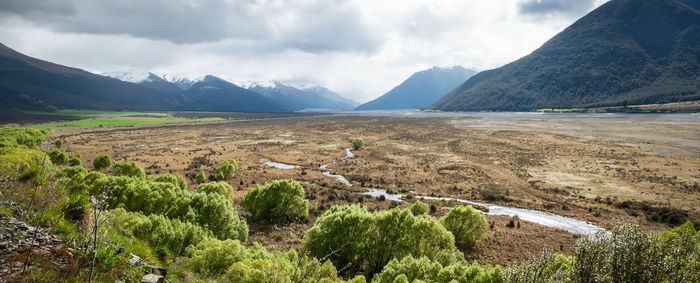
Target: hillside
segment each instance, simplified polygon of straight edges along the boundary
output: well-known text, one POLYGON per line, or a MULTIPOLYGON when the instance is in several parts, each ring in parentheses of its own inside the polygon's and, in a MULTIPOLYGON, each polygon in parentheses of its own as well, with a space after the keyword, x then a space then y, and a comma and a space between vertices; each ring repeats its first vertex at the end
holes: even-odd
POLYGON ((185 90, 187 102, 179 107, 180 110, 208 111, 237 112, 284 112, 291 111, 290 107, 280 106, 284 104, 265 97, 258 93, 239 87, 234 84, 217 77, 211 75, 207 75, 202 79, 193 83, 185 90))
POLYGON ((612 0, 577 21, 529 55, 502 67, 479 73, 434 104, 429 108, 450 111, 473 111, 486 110, 509 111, 532 110, 542 108, 571 108, 660 103, 700 100, 700 17, 697 1, 657 0, 612 0))
POLYGON ((334 94, 338 97, 341 97, 324 88, 317 88, 301 89, 280 83, 275 81, 268 85, 258 84, 254 83, 249 86, 248 90, 261 94, 269 99, 273 100, 289 109, 293 111, 314 110, 353 110, 353 105, 332 96, 334 94))
POLYGON ((173 109, 177 105, 184 102, 184 98, 176 93, 163 92, 114 79, 101 76, 79 69, 64 66, 26 56, 0 43, 0 106, 5 109, 12 108, 38 110, 48 110, 60 108, 114 110, 160 110, 173 109))
POLYGON ((461 84, 477 72, 460 66, 455 66, 449 68, 435 67, 415 73, 400 84, 385 94, 371 101, 358 106, 355 110, 376 110, 399 109, 414 109, 430 105, 461 84))

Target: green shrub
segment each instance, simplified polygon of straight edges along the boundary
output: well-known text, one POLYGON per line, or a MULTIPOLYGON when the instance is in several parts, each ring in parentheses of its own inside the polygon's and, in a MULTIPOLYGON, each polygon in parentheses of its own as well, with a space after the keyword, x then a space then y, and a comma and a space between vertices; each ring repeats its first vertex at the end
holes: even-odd
POLYGON ((352 140, 352 146, 354 150, 358 150, 361 149, 365 146, 363 139, 359 138, 352 140))
POLYGON ((184 191, 187 190, 187 183, 185 179, 182 175, 178 174, 162 174, 155 176, 149 177, 149 180, 156 182, 161 182, 170 183, 174 185, 184 191))
POLYGON ((5 174, 13 176, 30 168, 41 168, 43 164, 47 170, 53 170, 53 165, 46 153, 38 150, 23 148, 10 148, 0 149, 0 168, 0 174, 5 174))
POLYGON ((93 162, 93 166, 95 170, 100 170, 104 168, 107 168, 112 166, 112 162, 109 156, 104 154, 96 157, 93 162))
POLYGON ((224 182, 212 182, 198 185, 195 191, 207 194, 213 193, 221 195, 226 198, 230 198, 233 189, 228 183, 224 182))
POLYGON ((49 157, 53 164, 59 165, 63 165, 68 163, 68 155, 64 152, 57 150, 50 150, 48 153, 49 157))
POLYGON ((40 130, 25 128, 8 127, 0 128, 0 149, 5 148, 14 148, 22 145, 28 148, 33 148, 37 145, 41 144, 48 136, 48 132, 44 130, 40 130))
POLYGON ((90 200, 89 200, 88 196, 82 193, 77 193, 71 195, 70 199, 62 205, 61 210, 64 218, 73 222, 80 222, 86 219, 86 218, 89 213, 90 200))
POLYGON ((59 139, 55 141, 55 145, 58 149, 59 148, 65 143, 65 140, 59 139))
POLYGON ((308 201, 303 199, 304 195, 304 191, 302 186, 294 180, 286 179, 288 180, 277 180, 262 186, 259 185, 247 192, 243 198, 241 205, 244 209, 252 214, 253 219, 259 220, 280 221, 289 221, 306 218, 308 215, 308 201))
POLYGON ((463 255, 455 248, 453 236, 432 217, 425 215, 414 216, 408 209, 404 210, 396 208, 387 211, 369 212, 364 208, 356 205, 350 206, 333 206, 322 214, 304 236, 303 243, 303 249, 315 257, 320 258, 327 256, 336 266, 347 268, 346 272, 352 274, 361 272, 368 276, 380 271, 392 258, 402 258, 409 255, 416 257, 425 256, 444 265, 448 265, 462 259, 463 255))
POLYGON ((235 160, 230 158, 220 163, 218 167, 215 170, 215 176, 217 180, 227 180, 232 178, 235 177, 235 173, 238 168, 237 164, 235 160))
POLYGON ((237 240, 223 240, 209 239, 201 242, 195 246, 192 246, 187 249, 189 256, 188 264, 192 271, 204 276, 218 277, 223 274, 235 263, 251 257, 247 249, 237 240))
POLYGON ((77 154, 69 159, 67 163, 68 163, 69 166, 78 166, 82 165, 81 155, 79 154, 77 154))
POLYGON ((409 208, 413 214, 415 216, 420 215, 427 214, 429 207, 428 205, 420 201, 416 201, 416 202, 412 204, 409 208))
POLYGON ((411 256, 407 256, 400 260, 393 259, 386 265, 382 269, 381 273, 375 275, 372 281, 374 283, 413 282, 423 282, 430 283, 449 282, 490 283, 505 282, 500 267, 495 267, 477 264, 467 265, 463 263, 456 263, 445 266, 426 257, 415 258, 411 256))
POLYGON ((196 225, 190 223, 177 220, 172 220, 160 215, 152 215, 146 216, 140 213, 132 213, 128 212, 122 208, 118 208, 110 211, 110 220, 113 227, 125 234, 133 236, 141 240, 148 242, 151 246, 156 247, 163 252, 179 255, 183 254, 189 246, 194 245, 202 241, 207 239, 211 236, 211 232, 196 225))
POLYGON ((456 245, 464 249, 470 249, 476 247, 486 236, 486 230, 488 226, 485 217, 471 206, 456 206, 440 219, 440 224, 443 226, 454 235, 456 245))
POLYGON ((200 183, 205 182, 207 177, 206 176, 205 172, 203 170, 199 170, 201 171, 196 175, 195 176, 195 180, 196 180, 200 183))
POLYGON ((512 283, 547 282, 571 282, 570 275, 574 260, 574 257, 569 257, 559 254, 553 254, 545 251, 538 256, 530 256, 525 262, 518 264, 514 264, 508 267, 505 272, 507 281, 512 283))
POLYGON ((133 161, 124 161, 118 163, 114 165, 114 176, 125 176, 141 178, 145 178, 145 172, 143 168, 139 166, 133 161))

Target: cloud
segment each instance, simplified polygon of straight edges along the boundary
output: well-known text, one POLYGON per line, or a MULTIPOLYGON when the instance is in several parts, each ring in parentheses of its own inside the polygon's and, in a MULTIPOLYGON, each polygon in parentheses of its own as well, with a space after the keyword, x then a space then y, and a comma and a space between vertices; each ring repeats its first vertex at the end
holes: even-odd
POLYGON ((292 48, 308 52, 344 51, 369 52, 377 48, 379 43, 378 36, 362 23, 356 11, 342 1, 325 1, 321 0, 301 1, 302 5, 294 5, 292 1, 216 0, 203 1, 181 0, 50 0, 46 1, 0 0, 0 14, 17 16, 34 24, 59 32, 92 34, 99 35, 127 35, 138 38, 169 41, 178 44, 195 44, 232 39, 256 41, 263 48, 292 48))
POLYGON ((559 14, 574 15, 582 15, 589 11, 596 5, 597 0, 529 0, 518 4, 518 9, 520 13, 528 15, 538 16, 559 14))

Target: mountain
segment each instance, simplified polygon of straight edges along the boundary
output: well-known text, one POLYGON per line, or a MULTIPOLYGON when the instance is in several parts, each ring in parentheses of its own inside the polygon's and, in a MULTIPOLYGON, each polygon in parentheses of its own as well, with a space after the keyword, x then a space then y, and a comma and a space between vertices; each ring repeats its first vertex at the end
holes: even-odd
POLYGON ((133 83, 153 89, 174 93, 183 94, 182 88, 179 86, 157 75, 150 72, 128 71, 122 71, 120 72, 114 72, 102 73, 103 76, 111 77, 120 80, 133 83))
POLYGON ((179 107, 180 110, 209 111, 250 112, 285 112, 293 110, 282 101, 273 100, 258 93, 242 88, 234 84, 220 78, 211 75, 207 75, 201 79, 195 80, 190 80, 185 84, 179 84, 183 87, 187 103, 179 107))
POLYGON ((532 110, 542 108, 570 108, 662 103, 695 100, 700 100, 700 14, 698 0, 611 0, 577 21, 529 55, 502 67, 479 73, 434 104, 429 108, 451 111, 471 111, 486 110, 509 111, 532 110))
POLYGON ((178 105, 184 102, 184 98, 178 94, 148 88, 127 82, 94 74, 80 69, 63 66, 24 55, 0 43, 0 108, 9 109, 13 108, 28 110, 48 110, 61 108, 109 110, 164 110, 173 109, 178 105))
POLYGON ((293 111, 316 110, 326 110, 330 111, 337 110, 351 110, 355 107, 350 101, 350 103, 339 95, 323 87, 314 87, 302 89, 297 88, 275 81, 264 83, 252 83, 247 86, 247 89, 261 94, 266 97, 275 101, 293 111))
POLYGON ((377 110, 400 109, 413 109, 428 106, 441 98, 456 87, 463 83, 477 72, 460 66, 455 66, 449 68, 435 67, 415 73, 403 82, 385 94, 374 100, 358 106, 355 110, 377 110))

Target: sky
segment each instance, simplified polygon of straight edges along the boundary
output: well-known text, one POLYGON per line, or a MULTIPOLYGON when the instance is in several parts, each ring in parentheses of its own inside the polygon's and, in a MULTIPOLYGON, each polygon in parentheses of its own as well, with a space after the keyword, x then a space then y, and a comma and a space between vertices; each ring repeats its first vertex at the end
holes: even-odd
POLYGON ((605 0, 294 0, 42 0, 0 0, 0 42, 29 56, 98 73, 119 71, 152 72, 160 76, 194 78, 211 74, 233 82, 275 80, 295 86, 322 85, 358 102, 366 102, 385 93, 415 72, 435 66, 463 66, 480 71, 499 67, 530 53, 582 16, 603 4, 605 0))

